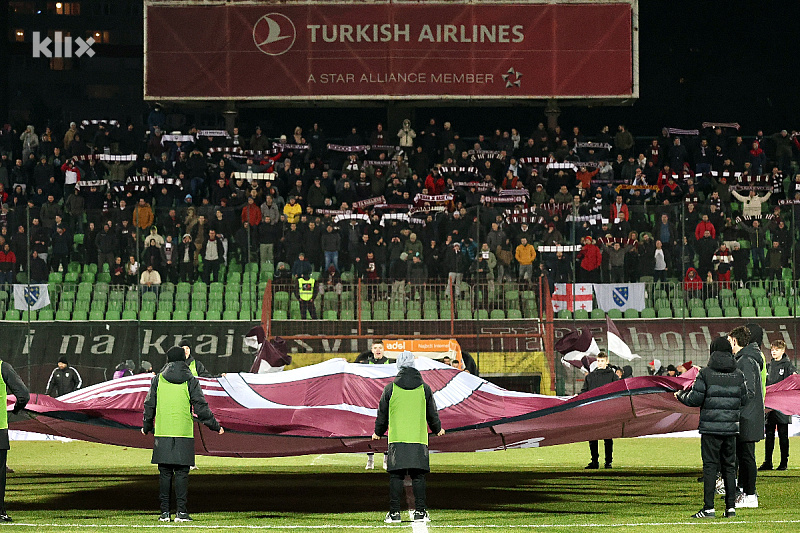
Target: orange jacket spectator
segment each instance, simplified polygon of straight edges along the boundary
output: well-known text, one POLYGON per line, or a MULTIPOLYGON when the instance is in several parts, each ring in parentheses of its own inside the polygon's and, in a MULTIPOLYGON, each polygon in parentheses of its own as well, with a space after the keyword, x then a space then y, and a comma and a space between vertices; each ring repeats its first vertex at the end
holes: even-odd
POLYGON ((576 174, 576 179, 580 184, 581 188, 588 189, 591 185, 591 181, 594 176, 598 174, 599 170, 595 168, 594 170, 588 171, 586 167, 581 167, 579 171, 576 174))
POLYGON ((143 229, 147 229, 154 224, 154 216, 152 207, 142 199, 140 199, 133 212, 133 222, 134 226, 143 229))
POLYGON ((516 260, 518 261, 520 265, 530 265, 535 261, 536 257, 536 251, 532 244, 527 244, 523 245, 521 244, 516 247, 515 256, 516 260))
POLYGON ((262 215, 260 207, 255 204, 252 198, 249 198, 247 204, 243 208, 241 214, 241 223, 249 222, 250 227, 256 227, 261 221, 261 217, 262 215))

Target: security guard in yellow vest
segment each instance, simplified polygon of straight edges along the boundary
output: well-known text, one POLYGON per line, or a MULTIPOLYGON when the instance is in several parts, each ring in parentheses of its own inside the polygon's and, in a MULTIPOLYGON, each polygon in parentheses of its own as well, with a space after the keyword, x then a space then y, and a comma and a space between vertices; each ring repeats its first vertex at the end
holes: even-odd
POLYGON ((400 504, 403 493, 404 479, 406 475, 411 477, 415 503, 413 518, 414 522, 426 522, 430 521, 426 506, 426 489, 425 474, 430 471, 428 445, 428 427, 438 436, 444 435, 445 431, 441 426, 431 388, 423 382, 420 372, 414 367, 414 355, 405 350, 397 358, 398 373, 396 379, 385 387, 380 402, 372 440, 379 440, 388 429, 389 433, 388 458, 388 471, 390 475, 390 509, 384 521, 388 523, 401 523, 400 504))
POLYGON ((297 294, 300 306, 300 315, 301 319, 306 318, 306 314, 309 313, 311 319, 317 319, 316 308, 315 310, 314 299, 316 295, 315 290, 315 281, 308 272, 304 272, 297 280, 297 294))
POLYGON ((143 434, 154 432, 155 436, 151 462, 159 467, 160 506, 161 510, 159 521, 170 521, 170 498, 174 479, 177 507, 176 522, 191 522, 187 507, 189 468, 194 465, 194 428, 193 411, 199 421, 214 431, 225 433, 208 406, 197 378, 192 375, 186 362, 186 355, 183 347, 172 347, 167 352, 168 363, 164 370, 154 377, 144 403, 143 434))
POLYGON ((16 402, 12 411, 15 414, 19 413, 27 404, 30 398, 28 389, 8 362, 0 361, 0 373, 2 380, 0 384, 0 404, 3 408, 0 412, 0 486, 0 499, 0 522, 12 522, 11 518, 7 513, 5 503, 6 473, 7 454, 10 447, 8 432, 8 416, 6 408, 8 391, 16 397, 16 402))

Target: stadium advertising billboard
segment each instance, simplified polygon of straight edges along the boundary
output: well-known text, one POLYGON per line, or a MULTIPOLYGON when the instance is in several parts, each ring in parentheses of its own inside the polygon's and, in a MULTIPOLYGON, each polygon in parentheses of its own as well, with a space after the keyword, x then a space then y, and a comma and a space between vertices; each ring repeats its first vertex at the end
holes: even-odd
POLYGON ((636 98, 635 67, 635 2, 419 3, 392 2, 278 3, 269 2, 177 3, 148 0, 145 13, 145 97, 151 99, 324 100, 407 99, 473 99, 477 100, 561 98, 636 98))

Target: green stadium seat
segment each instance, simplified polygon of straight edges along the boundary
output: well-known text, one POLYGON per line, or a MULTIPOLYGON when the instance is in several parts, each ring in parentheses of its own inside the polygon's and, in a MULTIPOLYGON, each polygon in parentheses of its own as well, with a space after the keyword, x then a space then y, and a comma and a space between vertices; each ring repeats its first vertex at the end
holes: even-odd
POLYGON ((777 317, 787 317, 791 316, 791 313, 789 307, 785 306, 776 306, 774 309, 774 316, 777 317))
POLYGON ((84 310, 80 310, 76 309, 73 313, 72 316, 72 320, 75 321, 84 321, 88 320, 88 311, 84 310))
MULTIPOLYGON (((81 271, 81 263, 74 261, 69 263, 68 268, 68 273, 74 273, 79 274, 81 271)), ((77 277, 76 280, 77 282, 77 277)))
POLYGON ((610 309, 607 314, 612 319, 619 319, 623 318, 623 315, 621 311, 617 309, 610 309))
POLYGON ((754 304, 753 299, 749 296, 744 296, 740 297, 737 297, 737 303, 740 309, 742 309, 746 307, 755 307, 754 304))
POLYGON ((707 316, 706 311, 704 308, 700 307, 695 307, 690 310, 691 312, 691 317, 694 318, 704 318, 707 316))
POLYGON ((589 316, 593 319, 604 319, 606 315, 606 314, 602 309, 598 308, 593 308, 589 316))
POLYGON ((218 321, 222 319, 221 316, 221 310, 209 310, 206 315, 206 320, 211 321, 218 321))
POLYGON ((656 318, 656 312, 654 308, 646 307, 641 313, 641 318, 656 318))
POLYGON ((192 285, 190 283, 186 282, 179 282, 176 287, 176 291, 175 292, 179 294, 184 293, 186 294, 191 293, 192 289, 192 285))
POLYGON ((489 312, 484 309, 480 309, 475 312, 475 319, 480 320, 488 320, 489 318, 489 312))
POLYGON ((85 273, 89 273, 96 274, 98 270, 97 264, 93 263, 86 263, 83 268, 83 272, 85 273))
POLYGON ((60 272, 51 272, 48 277, 48 283, 53 283, 57 284, 62 282, 63 280, 63 274, 60 272))
POLYGON ((672 318, 672 313, 671 309, 667 308, 659 308, 657 311, 657 317, 660 318, 672 318))
POLYGON ((122 316, 121 315, 122 320, 136 320, 137 318, 137 313, 134 311, 127 310, 123 311, 122 316))
MULTIPOLYGON (((589 312, 583 309, 579 309, 574 311, 573 315, 576 320, 582 320, 589 319, 590 315, 589 312)), ((509 312, 509 316, 510 318, 510 314, 509 312)))
POLYGON ((770 303, 769 299, 765 296, 759 296, 754 298, 755 307, 759 308, 760 307, 770 307, 770 303))
POLYGON ((707 316, 710 318, 718 318, 723 317, 723 312, 722 308, 718 307, 712 307, 707 310, 707 316))
POLYGON ((734 292, 732 290, 728 289, 721 289, 719 292, 719 297, 722 298, 732 297, 734 296, 734 292))
MULTIPOLYGON (((372 319, 375 320, 389 320, 389 317, 388 310, 376 309, 377 310, 373 310, 372 319)), ((374 303, 378 303, 380 302, 376 302, 374 303)))
MULTIPOLYGON (((234 310, 227 310, 223 312, 222 319, 226 321, 234 320, 238 320, 238 311, 234 310)), ((277 319, 276 316, 276 312, 273 312, 273 319, 277 319)), ((285 315, 285 311, 281 312, 284 313, 284 317, 285 315)))
POLYGON ((334 321, 338 320, 337 312, 334 310, 326 310, 323 312, 322 319, 325 320, 330 320, 334 321))
POLYGON ((704 301, 698 298, 691 298, 688 303, 688 307, 689 309, 702 308, 704 307, 704 301))
POLYGON ((750 290, 747 288, 738 288, 735 293, 737 299, 740 299, 744 297, 750 298, 751 297, 750 290))
POLYGON ((562 319, 572 319, 572 313, 568 310, 565 309, 560 311, 557 314, 557 318, 562 319))
POLYGON ((110 283, 111 281, 111 277, 110 273, 104 272, 100 272, 102 273, 97 274, 97 278, 96 278, 98 282, 110 283))
POLYGON ((757 308, 757 316, 762 317, 771 317, 773 316, 772 311, 772 309, 768 306, 761 306, 757 308))
POLYGON ((58 310, 55 315, 55 319, 59 321, 70 321, 71 319, 71 311, 65 310, 58 310))
POLYGON ((203 310, 195 309, 193 308, 189 315, 189 320, 196 321, 200 321, 205 320, 205 313, 203 310))
POLYGON ((633 309, 626 309, 624 313, 624 318, 628 319, 632 319, 639 318, 639 313, 637 310, 633 309))
POLYGON ((96 310, 92 310, 89 315, 89 320, 96 321, 101 321, 105 319, 105 311, 96 310))
POLYGON ((43 309, 39 311, 39 312, 36 318, 39 321, 52 321, 55 319, 53 309, 43 309))
POLYGON ((739 309, 736 307, 726 307, 724 310, 724 316, 727 317, 738 317, 740 316, 739 309))
POLYGON ((154 311, 152 310, 148 310, 142 309, 139 315, 141 321, 150 321, 154 320, 154 311))
POLYGON ((670 308, 670 302, 668 299, 664 298, 665 299, 657 299, 655 300, 654 305, 655 309, 670 308))
POLYGON ((405 314, 403 310, 392 307, 390 310, 390 320, 397 321, 401 321, 405 319, 405 314))
POLYGON ((170 310, 165 310, 159 309, 156 313, 156 320, 165 321, 171 320, 171 316, 172 314, 170 310))
POLYGON ((424 320, 438 320, 439 318, 439 314, 437 309, 435 308, 430 308, 426 309, 423 309, 423 315, 422 315, 424 320))
POLYGON ((58 305, 58 311, 63 311, 67 313, 68 314, 72 312, 74 304, 75 303, 70 300, 61 300, 58 305))
POLYGON ((774 308, 788 306, 788 302, 786 297, 780 296, 773 296, 770 303, 770 306, 774 308))
POLYGON ((96 277, 95 273, 89 272, 84 272, 81 277, 81 282, 94 283, 96 278, 96 277))
POLYGON ((502 309, 493 309, 490 314, 490 318, 494 320, 501 320, 506 318, 505 313, 502 309))
POLYGON ((742 308, 740 314, 743 317, 755 317, 757 316, 757 312, 755 308, 756 307, 748 306, 742 308))
POLYGON ((766 290, 762 287, 751 287, 750 289, 750 293, 753 298, 765 297, 767 293, 766 294, 766 290))
POLYGON ((75 272, 68 272, 64 277, 63 282, 68 283, 77 284, 79 279, 79 273, 75 272))
POLYGON ((19 321, 21 317, 21 315, 19 311, 15 309, 11 309, 5 312, 5 320, 12 321, 19 321))
POLYGON ((108 310, 105 314, 105 320, 108 321, 116 321, 121 319, 121 311, 119 310, 108 310))
POLYGON ((518 309, 509 309, 507 312, 507 318, 510 319, 521 319, 522 317, 522 312, 518 309))

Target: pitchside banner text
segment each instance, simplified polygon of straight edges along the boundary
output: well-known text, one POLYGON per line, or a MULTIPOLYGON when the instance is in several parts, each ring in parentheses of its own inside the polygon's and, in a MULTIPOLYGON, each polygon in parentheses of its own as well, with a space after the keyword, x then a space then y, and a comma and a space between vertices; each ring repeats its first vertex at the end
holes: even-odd
POLYGON ((411 4, 379 3, 282 4, 278 3, 201 5, 189 3, 167 5, 151 0, 146 2, 145 35, 145 97, 149 99, 360 99, 380 97, 388 99, 498 99, 562 97, 609 97, 624 98, 633 96, 632 4, 518 4, 484 3, 411 4))

